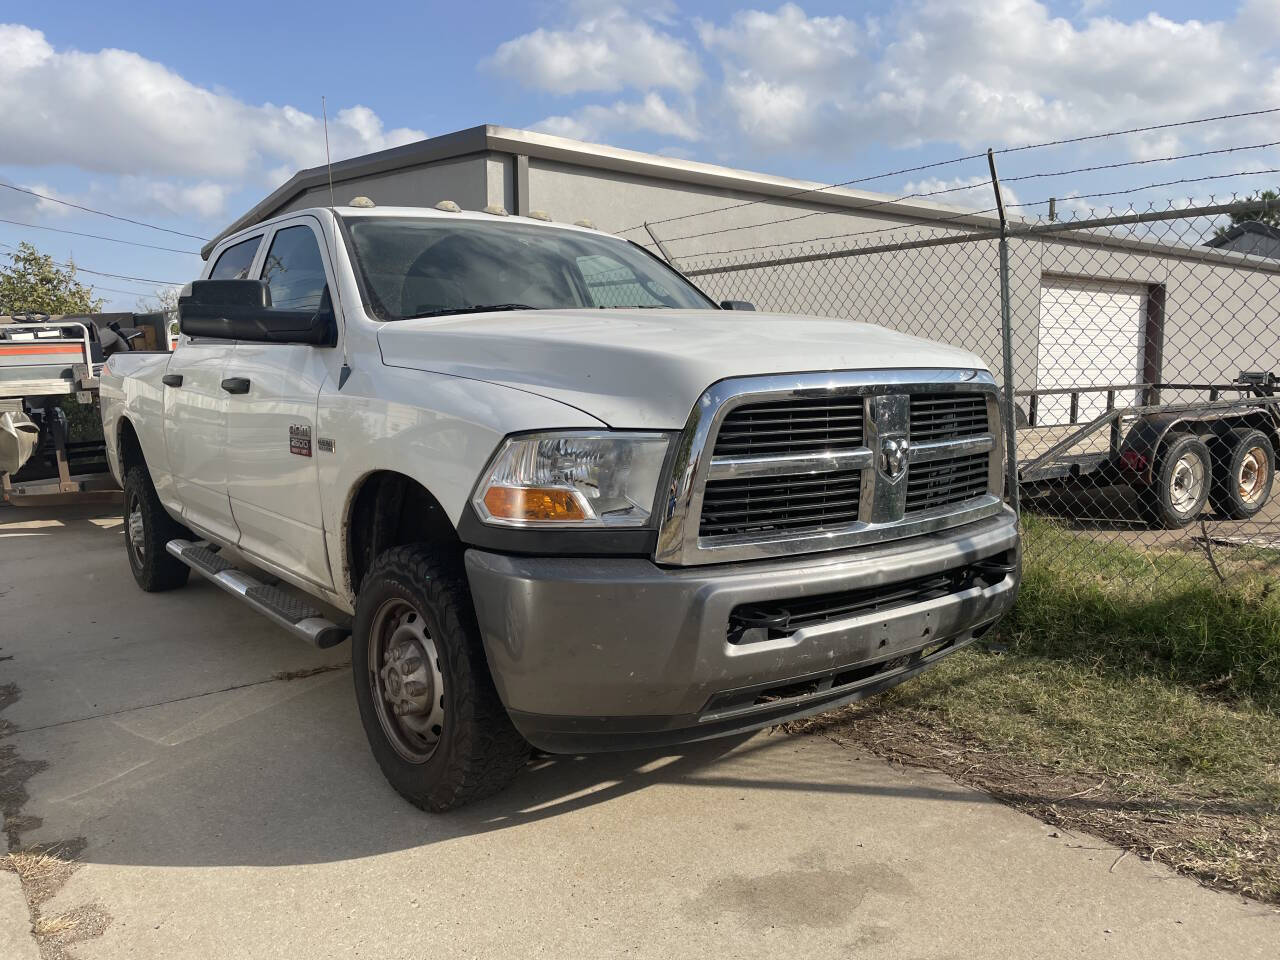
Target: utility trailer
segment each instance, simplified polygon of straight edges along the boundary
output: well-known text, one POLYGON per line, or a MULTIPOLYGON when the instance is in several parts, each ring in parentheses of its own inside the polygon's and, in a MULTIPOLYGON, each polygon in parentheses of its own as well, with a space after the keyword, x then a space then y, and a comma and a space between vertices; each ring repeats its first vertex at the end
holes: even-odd
POLYGON ((1048 398, 1069 398, 1067 418, 1066 433, 1042 452, 1019 463, 1020 490, 1030 499, 1059 493, 1068 487, 1128 485, 1135 490, 1141 518, 1158 529, 1179 529, 1196 520, 1208 502, 1219 517, 1240 520, 1252 519, 1267 503, 1274 483, 1276 450, 1280 443, 1280 382, 1274 372, 1241 372, 1235 380, 1225 383, 1152 382, 1015 391, 1026 403, 1025 422, 1017 423, 1020 430, 1042 428, 1041 408, 1048 398), (1105 394, 1105 411, 1082 423, 1081 398, 1094 401, 1105 394), (1117 401, 1128 394, 1137 402, 1125 406, 1117 401))
MULTIPOLYGON (((102 439, 72 441, 62 402, 69 396, 85 407, 97 408, 99 376, 104 360, 103 334, 91 320, 17 317, 0 319, 0 501, 17 505, 114 500, 121 496, 106 467, 105 447, 102 439)), ((127 348, 128 336, 112 331, 110 341, 127 348)))

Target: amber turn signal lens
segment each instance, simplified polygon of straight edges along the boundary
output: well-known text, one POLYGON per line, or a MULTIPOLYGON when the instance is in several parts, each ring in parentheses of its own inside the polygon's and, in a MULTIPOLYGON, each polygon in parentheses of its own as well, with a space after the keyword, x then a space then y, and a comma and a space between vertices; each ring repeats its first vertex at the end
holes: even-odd
POLYGON ((525 521, 580 521, 586 519, 586 513, 572 492, 553 488, 530 488, 490 487, 484 494, 483 502, 492 517, 506 520, 525 521))

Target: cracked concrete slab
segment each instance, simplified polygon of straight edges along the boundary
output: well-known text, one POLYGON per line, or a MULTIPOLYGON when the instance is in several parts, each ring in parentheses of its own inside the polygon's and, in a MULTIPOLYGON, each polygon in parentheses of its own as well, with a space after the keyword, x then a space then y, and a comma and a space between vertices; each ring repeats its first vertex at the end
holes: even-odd
POLYGON ((155 598, 135 590, 115 529, 85 522, 37 529, 46 536, 20 539, 24 560, 0 553, 0 581, 16 588, 1 598, 0 681, 12 679, 22 695, 3 715, 22 730, 6 741, 43 766, 27 779, 25 843, 84 837, 79 867, 42 909, 51 917, 92 905, 110 919, 103 934, 68 948, 87 960, 139 956, 418 958, 439 953, 472 957, 776 957, 779 953, 824 958, 1274 957, 1280 950, 1280 916, 1262 906, 1208 890, 1092 838, 1066 835, 934 773, 900 770, 826 740, 765 734, 660 751, 534 761, 506 794, 438 818, 407 806, 383 781, 363 739, 346 670, 266 683, 275 673, 342 662, 347 650, 314 652, 204 584, 155 598), (49 599, 61 570, 94 577, 93 590, 71 590, 37 611, 28 591, 49 599))

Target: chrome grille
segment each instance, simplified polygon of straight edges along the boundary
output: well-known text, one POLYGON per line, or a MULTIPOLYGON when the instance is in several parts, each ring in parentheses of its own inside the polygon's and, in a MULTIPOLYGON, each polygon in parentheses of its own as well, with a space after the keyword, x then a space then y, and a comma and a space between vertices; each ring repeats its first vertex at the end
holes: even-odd
POLYGON ((861 447, 863 442, 863 397, 837 397, 747 403, 736 407, 726 415, 717 434, 713 456, 778 455, 861 447))
POLYGON ((904 515, 962 503, 985 494, 989 488, 990 453, 978 453, 940 459, 912 466, 908 473, 904 515))
POLYGON ((910 438, 914 443, 957 439, 987 433, 989 428, 986 395, 978 393, 941 394, 937 393, 912 394, 910 402, 910 438))
POLYGON ((655 560, 683 565, 768 557, 842 548, 934 531, 994 515, 1000 511, 999 417, 991 375, 973 370, 882 370, 865 372, 796 374, 722 381, 711 387, 695 405, 673 465, 671 491, 665 502, 655 560))
POLYGON ((704 493, 699 533, 700 537, 708 537, 796 530, 813 530, 857 521, 861 482, 860 471, 853 470, 811 475, 795 475, 779 477, 755 477, 709 481, 704 493))

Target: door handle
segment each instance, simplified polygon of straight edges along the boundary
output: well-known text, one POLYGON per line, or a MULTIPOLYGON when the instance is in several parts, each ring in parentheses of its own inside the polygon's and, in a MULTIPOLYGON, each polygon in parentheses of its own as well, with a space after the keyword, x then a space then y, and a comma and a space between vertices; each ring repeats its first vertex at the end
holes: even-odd
POLYGON ((183 383, 183 375, 177 374, 167 374, 162 377, 162 382, 165 386, 172 387, 181 387, 183 383))
POLYGON ((250 386, 250 382, 248 378, 240 377, 234 377, 221 380, 221 388, 226 392, 232 394, 245 394, 249 392, 250 386))

